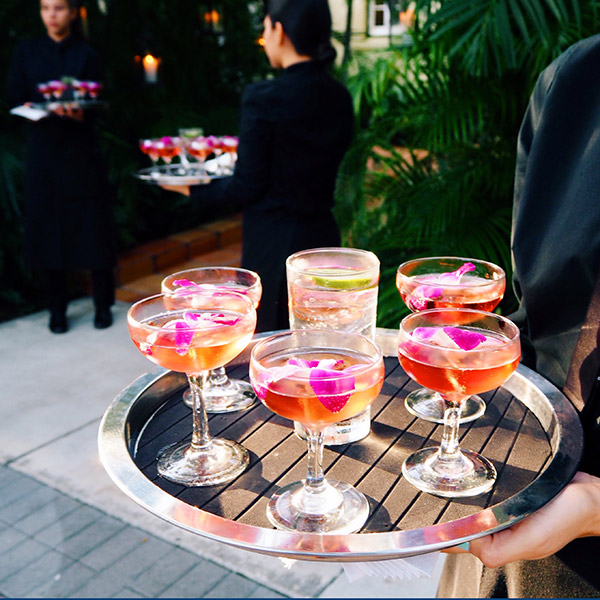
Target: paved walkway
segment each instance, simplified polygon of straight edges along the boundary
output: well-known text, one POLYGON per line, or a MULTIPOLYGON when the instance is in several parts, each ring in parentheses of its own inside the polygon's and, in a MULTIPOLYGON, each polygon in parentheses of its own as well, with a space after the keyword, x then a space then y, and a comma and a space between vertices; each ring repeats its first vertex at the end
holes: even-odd
POLYGON ((291 597, 434 597, 439 568, 433 578, 406 582, 388 581, 365 577, 350 584, 342 568, 334 563, 296 562, 288 571, 278 559, 240 550, 188 533, 148 513, 119 491, 102 468, 97 454, 97 432, 102 415, 114 397, 140 375, 153 368, 130 342, 125 321, 128 304, 119 301, 113 310, 115 322, 111 329, 94 330, 92 301, 83 298, 69 305, 70 332, 61 336, 49 333, 45 311, 0 325, 0 594, 9 597, 176 597, 183 598, 214 597, 242 598, 291 597))

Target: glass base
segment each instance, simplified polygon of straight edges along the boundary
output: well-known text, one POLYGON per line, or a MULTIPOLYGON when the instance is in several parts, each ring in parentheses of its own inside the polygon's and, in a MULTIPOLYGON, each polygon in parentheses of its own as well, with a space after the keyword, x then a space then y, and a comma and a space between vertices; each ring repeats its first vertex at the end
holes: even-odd
POLYGON ((493 486, 496 480, 496 469, 489 460, 475 452, 467 450, 459 450, 458 462, 451 462, 440 460, 438 447, 430 447, 418 451, 407 458, 403 465, 402 470, 404 477, 413 485, 420 490, 434 495, 451 498, 476 496, 489 491, 493 486))
MULTIPOLYGON (((232 380, 228 379, 226 384, 220 385, 207 385, 203 394, 207 413, 225 413, 238 411, 248 409, 256 403, 257 399, 252 387, 250 383, 240 380, 232 380)), ((193 403, 191 391, 188 388, 183 395, 183 402, 191 409, 193 403)))
MULTIPOLYGON (((350 418, 331 425, 324 429, 324 445, 340 445, 358 441, 369 435, 371 428, 371 414, 369 406, 362 412, 350 418)), ((294 421, 294 429, 297 436, 303 440, 307 439, 306 431, 304 427, 301 423, 294 421)))
POLYGON ((369 515, 369 505, 365 496, 349 484, 331 480, 327 480, 325 493, 309 499, 307 504, 303 481, 295 482, 281 488, 271 497, 267 509, 267 516, 271 524, 279 529, 307 533, 340 534, 349 534, 358 531, 365 523, 369 515), (318 510, 321 503, 322 509, 318 510), (312 507, 306 506, 312 503, 312 507))
MULTIPOLYGON (((441 395, 435 391, 424 388, 421 388, 408 394, 405 400, 405 406, 409 413, 416 417, 420 418, 427 421, 443 424, 446 404, 441 395)), ((459 424, 468 423, 478 418, 483 415, 486 409, 486 404, 480 397, 475 395, 468 398, 463 404, 459 424)))
POLYGON ((249 463, 249 453, 242 445, 229 440, 217 438, 212 440, 208 448, 201 450, 193 450, 189 442, 180 443, 166 448, 159 454, 157 467, 159 475, 173 482, 192 487, 219 485, 235 478, 243 472, 249 463))

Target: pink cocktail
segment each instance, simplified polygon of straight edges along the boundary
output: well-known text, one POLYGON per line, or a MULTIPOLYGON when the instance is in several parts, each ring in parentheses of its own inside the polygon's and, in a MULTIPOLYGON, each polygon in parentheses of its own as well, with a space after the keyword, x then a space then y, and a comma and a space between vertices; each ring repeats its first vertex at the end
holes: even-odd
MULTIPOLYGON (((244 269, 232 267, 202 267, 176 272, 166 277, 161 284, 163 294, 178 296, 193 295, 198 291, 227 292, 233 292, 246 295, 257 308, 262 294, 262 286, 260 278, 257 273, 244 269)), ((228 378, 224 367, 219 367, 211 370, 204 392, 205 403, 207 412, 212 413, 232 412, 249 408, 256 402, 256 397, 249 382, 241 380, 228 378)), ((191 394, 185 392, 183 399, 186 404, 191 407, 192 403, 191 394)))
POLYGON ((181 144, 180 139, 176 137, 164 136, 164 137, 154 140, 155 150, 158 155, 166 164, 170 164, 174 157, 180 154, 181 150, 181 144))
POLYGON ((268 519, 277 528, 302 532, 335 533, 343 534, 357 531, 364 525, 369 513, 368 502, 362 493, 348 483, 325 479, 322 467, 324 429, 334 423, 353 417, 362 412, 375 400, 383 384, 384 368, 381 350, 370 339, 355 333, 315 330, 294 330, 272 336, 257 343, 252 352, 250 363, 250 378, 256 392, 263 404, 278 415, 302 423, 307 435, 308 451, 308 471, 306 479, 281 487, 270 499, 267 510, 268 519))
POLYGON ((158 457, 157 472, 169 480, 188 486, 207 486, 221 484, 238 476, 248 465, 248 453, 241 445, 230 440, 211 438, 208 431, 208 422, 203 396, 203 391, 209 370, 224 365, 241 353, 251 340, 256 325, 256 315, 253 303, 246 296, 229 292, 199 292, 192 296, 171 296, 162 294, 141 300, 130 307, 127 318, 130 337, 137 348, 146 358, 163 367, 187 375, 193 398, 193 425, 191 442, 183 442, 162 451, 158 457))
POLYGON ((492 313, 466 309, 431 309, 418 312, 404 318, 400 325, 398 348, 399 361, 406 372, 416 382, 440 393, 445 400, 444 427, 441 446, 421 449, 409 457, 403 465, 403 475, 420 490, 447 497, 472 496, 487 492, 495 482, 496 472, 491 462, 475 452, 459 449, 458 433, 461 410, 470 395, 493 390, 503 384, 517 368, 521 354, 519 330, 510 320, 492 313))
MULTIPOLYGON (((442 308, 463 308, 487 311, 494 310, 503 297, 506 285, 505 271, 491 262, 475 259, 456 257, 428 257, 407 261, 397 268, 396 285, 404 303, 413 312, 429 309, 442 308)), ((408 395, 405 401, 406 408, 415 416, 433 422, 442 423, 445 406, 443 401, 438 394, 427 389, 419 389, 408 395)), ((479 397, 474 395, 470 398, 462 413, 462 422, 472 421, 482 415, 486 408, 485 402, 479 397)))

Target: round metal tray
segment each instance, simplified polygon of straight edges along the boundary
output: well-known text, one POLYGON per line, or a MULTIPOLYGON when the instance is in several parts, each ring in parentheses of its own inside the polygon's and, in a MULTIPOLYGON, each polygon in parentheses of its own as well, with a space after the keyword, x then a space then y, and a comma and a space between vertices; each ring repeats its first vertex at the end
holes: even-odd
POLYGON ((135 177, 150 184, 159 185, 191 185, 208 184, 214 179, 219 179, 233 175, 233 169, 229 166, 224 166, 219 163, 217 158, 205 162, 202 166, 191 165, 177 163, 146 168, 139 170, 134 173, 135 177))
MULTIPOLYGON (((243 549, 283 557, 310 560, 351 562, 402 558, 435 551, 504 529, 523 519, 552 499, 574 475, 582 453, 582 432, 577 413, 565 396, 545 379, 522 365, 500 389, 483 395, 488 405, 485 416, 461 427, 461 446, 483 452, 496 466, 499 476, 495 487, 487 494, 476 498, 451 500, 419 492, 401 477, 401 462, 417 448, 438 443, 442 427, 410 416, 404 407, 404 397, 417 386, 402 371, 396 357, 397 331, 378 328, 376 337, 386 357, 386 378, 382 392, 372 407, 372 433, 359 443, 325 448, 324 459, 325 475, 355 484, 369 499, 372 514, 362 532, 350 535, 297 534, 273 529, 265 518, 265 506, 274 488, 304 477, 306 445, 294 435, 291 422, 274 415, 260 404, 246 411, 210 416, 210 434, 239 440, 250 450, 251 462, 248 470, 230 484, 207 488, 186 488, 164 480, 156 474, 155 458, 161 448, 191 435, 191 413, 180 399, 188 384, 184 375, 162 370, 141 376, 123 391, 107 409, 99 430, 99 456, 110 477, 125 494, 154 514, 186 530, 243 549)), ((231 377, 247 378, 247 363, 251 346, 226 369, 231 377)), ((253 343, 269 334, 256 335, 253 343)))

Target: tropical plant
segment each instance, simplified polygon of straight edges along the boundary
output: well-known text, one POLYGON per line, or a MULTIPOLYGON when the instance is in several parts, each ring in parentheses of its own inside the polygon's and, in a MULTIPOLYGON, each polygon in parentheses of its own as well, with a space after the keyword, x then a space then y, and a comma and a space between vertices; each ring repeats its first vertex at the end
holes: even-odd
MULTIPOLYGON (((454 255, 488 259, 502 266, 511 276, 510 237, 513 182, 518 129, 538 73, 571 43, 597 32, 599 23, 598 2, 589 0, 456 0, 431 1, 417 0, 417 14, 412 45, 380 55, 354 57, 347 82, 356 110, 357 136, 341 167, 337 190, 337 215, 346 244, 376 251, 382 263, 378 325, 395 327, 406 310, 395 288, 395 270, 402 261, 421 256, 454 255)), ((510 288, 499 309, 506 313, 516 308, 510 288)))
MULTIPOLYGON (((199 218, 209 220, 221 216, 214 213, 199 216, 189 199, 141 184, 131 173, 149 164, 136 145, 140 137, 169 135, 186 126, 202 126, 209 133, 235 133, 238 126, 237 110, 243 85, 264 75, 269 66, 256 42, 261 28, 261 1, 257 0, 241 3, 237 0, 178 0, 174 2, 167 0, 81 0, 87 11, 88 40, 101 54, 106 76, 104 98, 108 100, 109 108, 100 126, 104 151, 108 164, 113 193, 120 249, 197 225, 199 218), (162 59, 158 85, 145 85, 140 60, 147 51, 162 59), (219 11, 216 25, 205 16, 216 7, 219 11)), ((24 121, 8 115, 8 107, 0 100, 0 209, 3 215, 0 226, 0 322, 39 309, 45 305, 37 276, 25 267, 21 251, 23 232, 24 121)), ((0 72, 5 73, 18 40, 43 33, 38 1, 4 0, 0 5, 0 22, 5 33, 5 43, 0 46, 0 72)))

